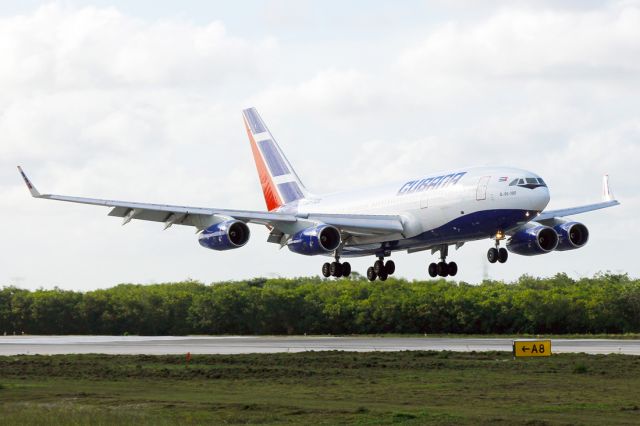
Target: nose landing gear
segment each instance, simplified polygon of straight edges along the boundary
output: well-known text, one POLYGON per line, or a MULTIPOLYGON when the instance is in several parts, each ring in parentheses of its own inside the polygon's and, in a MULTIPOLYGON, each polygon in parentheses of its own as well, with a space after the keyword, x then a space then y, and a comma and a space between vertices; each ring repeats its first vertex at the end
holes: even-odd
POLYGON ((500 230, 495 237, 495 247, 488 250, 487 254, 487 258, 489 262, 493 264, 497 262, 501 263, 505 263, 508 259, 508 252, 505 248, 499 247, 500 241, 504 239, 504 235, 500 230))

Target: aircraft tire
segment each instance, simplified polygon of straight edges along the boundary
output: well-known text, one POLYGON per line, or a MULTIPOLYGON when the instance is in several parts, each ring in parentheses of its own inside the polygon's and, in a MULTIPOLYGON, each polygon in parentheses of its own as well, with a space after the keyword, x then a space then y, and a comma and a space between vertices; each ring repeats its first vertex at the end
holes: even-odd
POLYGON ((435 263, 431 263, 428 268, 428 272, 431 277, 434 278, 438 275, 437 270, 437 266, 435 263))
POLYGON ((498 259, 499 254, 497 249, 495 248, 490 248, 487 253, 487 258, 490 264, 491 263, 496 263, 496 262, 498 259))
POLYGON ((456 275, 458 271, 458 267, 456 263, 454 262, 450 262, 447 267, 447 271, 449 276, 454 276, 456 275))
POLYGON ((387 275, 386 271, 382 271, 382 273, 377 277, 382 281, 386 281, 388 277, 388 273, 387 275))
POLYGON ((351 273, 351 267, 350 263, 346 262, 345 262, 343 263, 342 264, 342 277, 349 277, 349 276, 351 273))
POLYGON ((388 276, 389 275, 393 275, 393 274, 395 271, 395 264, 392 260, 388 260, 385 265, 384 269, 388 276))
POLYGON ((440 277, 446 277, 448 274, 447 262, 442 261, 437 264, 437 272, 440 277))
POLYGON ((507 262, 508 258, 508 253, 507 249, 504 248, 500 248, 498 251, 498 260, 500 263, 504 263, 507 262))
POLYGON ((381 260, 376 260, 373 266, 375 272, 379 277, 384 270, 384 262, 381 260))
POLYGON ((323 264, 322 269, 322 275, 327 278, 331 276, 330 268, 330 264, 327 262, 323 264))
POLYGON ((367 270, 367 278, 372 282, 376 280, 377 276, 377 275, 375 272, 373 267, 369 267, 367 270))
POLYGON ((342 266, 339 262, 335 262, 335 261, 330 264, 330 270, 331 276, 336 277, 340 277, 342 274, 342 266))

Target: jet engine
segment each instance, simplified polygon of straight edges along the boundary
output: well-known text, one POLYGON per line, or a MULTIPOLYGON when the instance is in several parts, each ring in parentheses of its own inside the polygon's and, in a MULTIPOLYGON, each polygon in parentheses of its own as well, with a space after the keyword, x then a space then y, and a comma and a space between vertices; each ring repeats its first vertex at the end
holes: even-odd
POLYGON ((527 256, 544 254, 554 250, 558 246, 559 236, 553 228, 534 223, 533 226, 519 231, 512 236, 507 243, 507 248, 510 252, 527 256))
POLYGON ((220 251, 238 248, 244 246, 250 238, 250 231, 246 223, 238 220, 231 220, 215 224, 209 227, 202 232, 199 237, 199 243, 204 247, 211 249, 220 251))
POLYGON ((589 232, 586 226, 581 223, 575 222, 566 222, 554 226, 554 229, 558 235, 559 241, 556 250, 563 251, 576 249, 582 247, 588 242, 589 236, 589 232))
POLYGON ((313 255, 326 254, 335 251, 341 243, 341 236, 339 230, 331 225, 322 224, 315 227, 311 227, 300 231, 294 234, 287 243, 289 250, 295 253, 307 255, 313 255))

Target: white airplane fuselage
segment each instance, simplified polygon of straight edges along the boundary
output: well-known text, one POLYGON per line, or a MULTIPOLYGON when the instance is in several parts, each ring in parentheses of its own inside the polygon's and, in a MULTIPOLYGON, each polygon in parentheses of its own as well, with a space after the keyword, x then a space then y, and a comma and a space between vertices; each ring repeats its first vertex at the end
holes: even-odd
POLYGON ((403 233, 381 236, 354 236, 344 244, 343 255, 347 257, 373 254, 377 252, 413 249, 441 244, 451 244, 494 237, 498 232, 504 232, 523 225, 536 217, 548 204, 550 197, 547 185, 530 188, 510 184, 515 179, 541 179, 537 174, 522 169, 503 167, 474 167, 436 173, 372 188, 343 192, 302 200, 295 206, 283 206, 282 211, 294 209, 298 215, 313 213, 340 214, 396 215, 402 218, 405 229, 403 233), (460 175, 459 179, 451 178, 460 175))

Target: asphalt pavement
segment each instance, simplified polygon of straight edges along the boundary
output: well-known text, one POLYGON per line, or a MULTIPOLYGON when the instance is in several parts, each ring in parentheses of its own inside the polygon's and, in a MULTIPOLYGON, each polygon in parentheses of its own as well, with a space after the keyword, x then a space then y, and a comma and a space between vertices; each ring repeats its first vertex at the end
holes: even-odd
MULTIPOLYGON (((355 351, 359 352, 415 350, 456 351, 512 351, 512 338, 483 338, 401 337, 355 337, 317 336, 0 336, 0 355, 35 354, 58 354, 91 353, 114 354, 147 354, 151 355, 174 354, 226 354, 271 353, 313 351, 355 351)), ((619 340, 607 339, 552 339, 552 353, 623 354, 640 356, 640 339, 619 340)))

